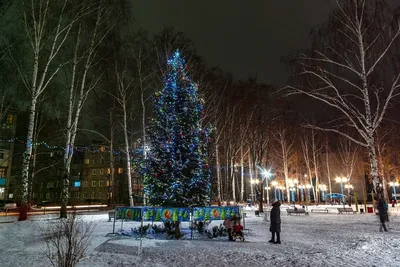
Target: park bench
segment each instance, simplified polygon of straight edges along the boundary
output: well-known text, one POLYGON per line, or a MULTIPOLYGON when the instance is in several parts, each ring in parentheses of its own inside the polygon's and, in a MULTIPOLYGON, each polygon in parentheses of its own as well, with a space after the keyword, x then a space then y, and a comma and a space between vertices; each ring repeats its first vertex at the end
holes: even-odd
POLYGON ((356 214, 356 210, 355 212, 351 207, 347 208, 337 208, 339 214, 347 213, 351 213, 356 214))
POLYGON ((111 222, 111 220, 114 220, 115 216, 115 212, 113 211, 109 212, 108 211, 109 220, 107 221, 111 222))
POLYGON ((330 211, 326 208, 320 208, 316 209, 313 209, 310 211, 314 213, 315 212, 324 212, 328 213, 330 211))
POLYGON ((303 214, 305 215, 309 215, 308 211, 305 211, 305 209, 287 209, 286 212, 287 210, 287 215, 293 215, 291 214, 299 215, 303 214))

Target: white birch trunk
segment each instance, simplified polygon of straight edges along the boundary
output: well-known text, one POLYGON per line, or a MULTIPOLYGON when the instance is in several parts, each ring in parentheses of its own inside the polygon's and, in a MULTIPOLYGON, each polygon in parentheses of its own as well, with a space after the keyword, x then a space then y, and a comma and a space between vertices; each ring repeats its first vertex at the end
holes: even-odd
POLYGON ((328 185, 330 197, 330 201, 332 202, 332 186, 330 172, 329 155, 328 138, 326 141, 326 165, 327 171, 328 185))
POLYGON ((216 158, 216 163, 217 181, 217 188, 218 204, 221 205, 222 198, 221 195, 222 195, 221 188, 221 172, 219 156, 219 147, 218 140, 216 140, 215 150, 216 158))
POLYGON ((252 202, 254 205, 254 191, 252 182, 254 178, 253 175, 253 164, 252 162, 250 152, 248 156, 248 161, 250 181, 249 180, 250 184, 250 189, 252 202))
POLYGON ((243 202, 244 202, 244 190, 245 186, 244 177, 244 160, 243 147, 241 148, 240 163, 240 167, 241 179, 240 196, 240 201, 243 202))
POLYGON ((232 190, 232 194, 233 200, 236 204, 236 186, 235 173, 235 169, 233 157, 231 157, 230 164, 231 174, 232 190))
POLYGON ((127 115, 126 106, 122 106, 123 112, 123 123, 124 139, 126 158, 126 170, 128 182, 128 186, 129 202, 130 206, 134 206, 132 192, 132 182, 131 163, 131 159, 129 141, 128 134, 127 115))
POLYGON ((22 176, 21 199, 21 204, 22 206, 19 218, 19 220, 26 220, 27 218, 28 191, 29 173, 30 163, 32 151, 32 146, 35 122, 36 108, 37 101, 37 97, 34 96, 31 100, 28 129, 27 137, 27 141, 25 151, 23 155, 22 172, 22 176))

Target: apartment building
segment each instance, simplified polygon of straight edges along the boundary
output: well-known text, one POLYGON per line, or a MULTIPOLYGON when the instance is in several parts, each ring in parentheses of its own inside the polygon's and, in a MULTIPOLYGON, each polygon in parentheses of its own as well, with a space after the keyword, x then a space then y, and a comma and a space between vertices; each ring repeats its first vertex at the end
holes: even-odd
MULTIPOLYGON (((104 204, 112 205, 113 204, 122 204, 127 205, 129 202, 127 177, 125 170, 126 163, 123 154, 115 153, 113 155, 114 179, 112 179, 110 163, 110 153, 105 146, 97 145, 93 145, 80 150, 79 148, 75 151, 71 167, 71 173, 69 203, 71 205, 104 204)), ((56 168, 55 170, 44 173, 38 177, 35 183, 34 203, 50 202, 58 205, 61 201, 62 179, 62 169, 56 168)), ((132 184, 136 204, 141 203, 142 188, 141 181, 137 176, 133 175, 132 184)))
POLYGON ((9 109, 4 117, 0 122, 0 199, 9 199, 14 197, 12 191, 10 190, 11 169, 13 158, 16 128, 17 111, 13 109, 9 109))

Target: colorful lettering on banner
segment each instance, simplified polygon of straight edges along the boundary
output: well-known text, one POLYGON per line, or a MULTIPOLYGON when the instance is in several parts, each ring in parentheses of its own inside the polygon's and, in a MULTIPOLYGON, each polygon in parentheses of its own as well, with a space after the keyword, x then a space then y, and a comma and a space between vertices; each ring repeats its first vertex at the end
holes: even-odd
POLYGON ((235 206, 231 207, 197 207, 193 209, 193 214, 194 220, 198 221, 207 220, 224 220, 228 218, 230 218, 235 215, 239 215, 239 208, 238 206, 235 206))

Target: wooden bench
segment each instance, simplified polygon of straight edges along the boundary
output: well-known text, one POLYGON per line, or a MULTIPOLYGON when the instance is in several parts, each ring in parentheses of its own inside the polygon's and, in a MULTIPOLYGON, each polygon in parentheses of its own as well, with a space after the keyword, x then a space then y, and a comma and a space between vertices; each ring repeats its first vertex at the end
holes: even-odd
POLYGON ((108 212, 109 220, 107 221, 111 222, 112 219, 113 221, 115 217, 115 213, 113 210, 112 212, 108 212))
POLYGON ((315 212, 324 212, 328 213, 330 211, 326 208, 322 208, 324 209, 313 209, 310 211, 314 213, 315 212))
POLYGON ((347 208, 337 208, 339 214, 347 213, 351 213, 356 214, 356 210, 355 212, 351 207, 347 208))
POLYGON ((299 215, 303 214, 305 215, 309 215, 308 211, 305 211, 305 209, 287 209, 286 212, 287 210, 287 215, 293 215, 291 214, 299 215))

